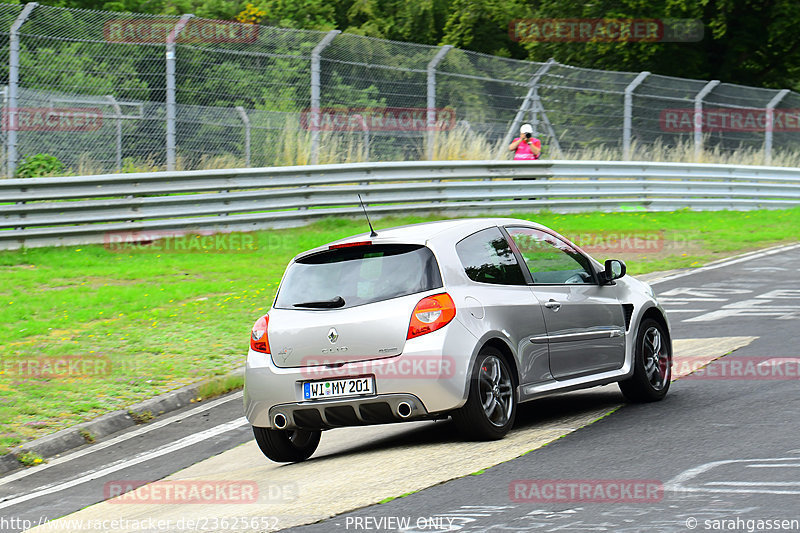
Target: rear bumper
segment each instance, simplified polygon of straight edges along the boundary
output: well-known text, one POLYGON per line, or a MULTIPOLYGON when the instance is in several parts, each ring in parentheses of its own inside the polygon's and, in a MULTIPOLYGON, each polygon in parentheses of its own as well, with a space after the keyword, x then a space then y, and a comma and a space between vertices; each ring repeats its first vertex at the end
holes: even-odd
POLYGON ((269 417, 273 428, 288 429, 326 429, 345 426, 391 423, 427 417, 428 414, 419 398, 410 394, 384 394, 363 398, 290 403, 273 406, 269 411, 269 417))
POLYGON ((245 415, 252 426, 275 428, 275 416, 279 413, 286 417, 286 430, 300 427, 321 429, 335 427, 403 421, 428 417, 460 407, 466 400, 469 370, 477 339, 455 320, 441 330, 407 341, 402 355, 345 364, 334 368, 318 366, 310 367, 282 368, 275 366, 270 355, 252 351, 248 352, 245 376, 244 403, 245 415), (309 401, 302 398, 302 382, 314 380, 364 376, 375 376, 376 395, 309 401), (397 413, 401 403, 407 403, 410 408, 410 416, 404 417, 397 413))

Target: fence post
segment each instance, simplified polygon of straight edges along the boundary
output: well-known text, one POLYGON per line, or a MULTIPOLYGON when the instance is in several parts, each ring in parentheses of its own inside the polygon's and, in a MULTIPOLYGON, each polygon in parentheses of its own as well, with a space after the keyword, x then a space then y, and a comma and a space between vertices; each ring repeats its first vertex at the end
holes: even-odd
POLYGON ((175 43, 179 34, 194 15, 190 14, 184 14, 179 20, 167 36, 166 43, 166 52, 165 56, 166 64, 166 169, 174 172, 176 161, 176 97, 175 74, 176 48, 175 43))
POLYGON ((9 30, 9 80, 8 89, 7 140, 8 144, 7 153, 7 171, 9 177, 13 177, 18 163, 17 140, 17 133, 18 97, 19 83, 20 49, 19 31, 38 3, 32 2, 27 4, 19 14, 9 30))
MULTIPOLYGON (((7 141, 6 128, 0 127, 0 160, 2 160, 2 167, 0 167, 0 176, 7 175, 8 163, 7 152, 8 146, 7 141)), ((0 121, 6 120, 6 110, 8 106, 8 86, 6 85, 0 90, 0 94, 2 98, 0 101, 0 121)))
POLYGON ((699 158, 703 149, 703 142, 702 136, 703 118, 702 114, 703 104, 703 99, 721 82, 718 80, 713 80, 709 82, 699 91, 694 100, 694 136, 695 158, 699 158))
POLYGON ((766 110, 766 125, 765 132, 764 155, 764 161, 766 165, 771 164, 772 160, 773 131, 774 129, 774 110, 777 105, 791 90, 783 89, 774 96, 767 105, 766 110))
POLYGON ((116 126, 116 171, 121 173, 122 163, 122 111, 119 104, 113 95, 106 95, 105 97, 113 108, 115 112, 116 126))
POLYGON ((498 158, 503 158, 506 152, 506 147, 510 144, 511 140, 518 130, 523 119, 525 113, 531 105, 531 100, 538 99, 538 92, 537 85, 542 76, 556 63, 554 59, 550 57, 533 76, 529 82, 529 89, 519 109, 512 122, 510 127, 499 148, 498 158))
POLYGON ((434 160, 434 148, 436 121, 436 68, 448 52, 453 48, 452 45, 443 45, 427 65, 427 103, 426 118, 427 156, 428 160, 434 160))
MULTIPOLYGON (((548 118, 537 91, 534 95, 533 103, 531 107, 531 110, 536 117, 536 113, 541 113, 542 121, 550 136, 552 144, 552 152, 559 157, 562 154, 559 142, 551 123, 548 118)), ((538 121, 537 123, 537 129, 538 127, 538 121)))
POLYGON ((245 110, 242 106, 236 106, 236 110, 245 127, 245 155, 246 167, 251 167, 251 126, 249 118, 245 110))
POLYGON ((320 58, 322 52, 340 32, 339 30, 331 30, 326 35, 315 47, 312 51, 311 58, 311 97, 310 95, 311 118, 310 122, 311 128, 311 143, 310 164, 317 164, 319 156, 319 136, 320 92, 321 65, 320 58))
POLYGON ((630 160, 630 153, 632 122, 632 100, 633 92, 651 73, 647 71, 643 71, 624 89, 624 109, 623 132, 623 160, 627 161, 630 160))

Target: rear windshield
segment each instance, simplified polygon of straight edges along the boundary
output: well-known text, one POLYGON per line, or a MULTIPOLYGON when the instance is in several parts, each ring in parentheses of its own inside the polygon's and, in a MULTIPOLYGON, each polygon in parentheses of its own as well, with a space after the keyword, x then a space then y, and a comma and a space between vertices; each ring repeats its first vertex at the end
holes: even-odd
POLYGON ((316 309, 344 308, 357 306, 443 287, 437 263, 432 251, 423 245, 382 245, 367 245, 333 249, 318 253, 301 259, 290 266, 276 299, 275 308, 316 309))

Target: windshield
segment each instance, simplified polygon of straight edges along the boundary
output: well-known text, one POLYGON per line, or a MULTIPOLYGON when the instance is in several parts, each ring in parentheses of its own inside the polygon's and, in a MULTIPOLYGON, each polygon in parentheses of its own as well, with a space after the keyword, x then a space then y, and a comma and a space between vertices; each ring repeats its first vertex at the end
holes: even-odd
POLYGON ((348 308, 443 287, 437 262, 429 248, 419 245, 366 245, 333 249, 302 258, 290 266, 276 300, 275 308, 306 309, 348 308))

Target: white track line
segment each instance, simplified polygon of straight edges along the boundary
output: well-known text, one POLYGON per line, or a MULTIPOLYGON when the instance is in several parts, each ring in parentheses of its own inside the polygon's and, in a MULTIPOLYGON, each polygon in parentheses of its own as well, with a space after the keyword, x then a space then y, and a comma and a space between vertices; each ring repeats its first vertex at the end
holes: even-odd
POLYGON ((753 487, 767 486, 770 487, 789 487, 800 486, 800 482, 793 482, 795 481, 786 482, 756 481, 758 482, 742 481, 715 481, 713 482, 707 482, 703 485, 710 486, 730 486, 753 487))
POLYGON ((676 493, 698 492, 719 493, 747 493, 745 494, 761 493, 782 495, 787 494, 798 494, 798 492, 789 490, 761 489, 707 488, 686 486, 687 483, 693 480, 702 474, 719 466, 744 463, 751 463, 764 464, 796 461, 797 457, 785 457, 781 458, 767 458, 723 460, 715 461, 696 466, 685 471, 664 484, 666 490, 670 490, 676 493))
POLYGON ((657 279, 648 283, 651 285, 661 283, 694 274, 724 267, 739 263, 772 255, 783 252, 790 251, 796 249, 800 249, 800 244, 793 244, 789 245, 784 245, 759 251, 746 253, 732 258, 715 262, 705 266, 683 272, 678 273, 657 279))
POLYGON ((68 462, 139 436, 163 427, 172 423, 181 421, 192 416, 211 409, 230 401, 242 398, 242 390, 228 396, 216 399, 193 408, 187 411, 140 427, 134 430, 105 441, 97 443, 85 449, 60 457, 48 460, 48 462, 35 467, 22 470, 9 475, 0 479, 0 486, 40 472, 48 468, 68 462))
POLYGON ((189 446, 221 434, 238 428, 249 423, 244 416, 237 419, 188 436, 161 447, 141 454, 132 458, 96 471, 90 471, 78 478, 62 483, 9 499, 0 502, 0 509, 13 506, 35 498, 62 491, 93 480, 101 478, 107 475, 175 451, 179 451, 189 446))

